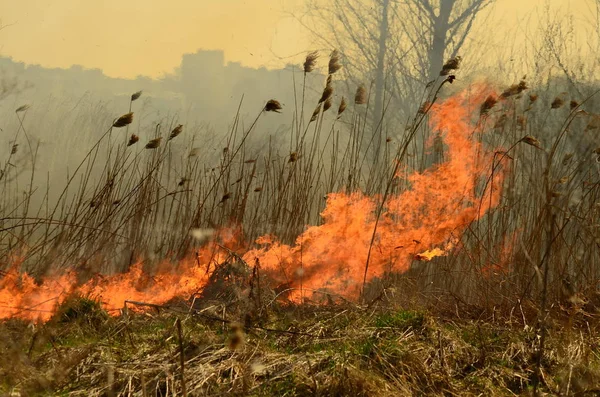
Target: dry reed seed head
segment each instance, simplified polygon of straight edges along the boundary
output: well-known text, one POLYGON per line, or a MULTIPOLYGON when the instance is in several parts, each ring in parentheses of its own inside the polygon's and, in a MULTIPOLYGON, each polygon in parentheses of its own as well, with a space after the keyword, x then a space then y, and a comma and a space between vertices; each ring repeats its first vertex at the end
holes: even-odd
POLYGON ((537 100, 539 97, 539 95, 537 94, 530 94, 529 97, 530 105, 537 101, 537 100))
POLYGON ((337 115, 338 118, 341 117, 342 114, 345 110, 347 106, 346 102, 344 97, 342 97, 338 110, 337 115))
POLYGON ((270 112, 276 112, 281 113, 280 111, 282 108, 281 103, 276 100, 272 99, 268 101, 264 108, 265 111, 270 112))
POLYGON ((562 107, 564 104, 565 99, 564 99, 567 94, 566 92, 562 92, 555 98, 551 104, 551 108, 554 109, 556 109, 562 107))
POLYGON ((28 104, 24 105, 23 105, 19 107, 14 111, 17 113, 18 113, 28 110, 30 107, 30 105, 26 105, 28 104))
POLYGON ((136 92, 135 93, 131 95, 131 100, 132 102, 137 100, 138 99, 139 99, 142 94, 142 93, 141 89, 140 91, 136 92))
POLYGON ((132 134, 129 140, 127 145, 128 147, 138 142, 139 140, 139 136, 132 134))
POLYGON ((198 147, 191 149, 188 155, 188 157, 195 157, 199 155, 200 153, 200 148, 196 148, 198 147))
POLYGON ((530 135, 527 135, 520 140, 524 142, 527 144, 535 147, 539 149, 541 149, 541 142, 536 138, 530 135))
POLYGON ((489 95, 481 106, 480 111, 480 116, 482 116, 488 114, 490 110, 494 107, 497 102, 497 98, 495 96, 491 95, 490 96, 489 95))
POLYGON ((518 84, 514 84, 512 85, 504 91, 501 95, 502 98, 507 98, 511 96, 517 95, 529 88, 525 80, 521 80, 518 84))
POLYGON ((332 84, 332 75, 328 75, 326 81, 326 86, 328 86, 332 84))
POLYGON ((297 152, 291 152, 289 158, 288 163, 297 161, 299 157, 297 152))
POLYGON ((328 74, 331 75, 335 73, 341 69, 340 59, 340 55, 338 51, 337 50, 333 50, 330 56, 330 58, 328 66, 328 74))
POLYGON ((446 79, 445 81, 449 82, 451 85, 453 82, 456 78, 456 76, 454 75, 449 75, 446 79))
POLYGON ((562 107, 564 104, 564 100, 558 97, 556 97, 551 104, 551 108, 554 109, 556 109, 562 107))
POLYGON ((320 112, 321 107, 320 103, 315 109, 311 117, 310 122, 314 122, 317 118, 320 112))
POLYGON ((169 141, 170 140, 174 138, 181 134, 183 126, 184 125, 180 124, 174 128, 171 132, 169 137, 169 141))
POLYGON ((219 203, 222 203, 226 201, 232 197, 232 193, 230 192, 226 192, 222 197, 219 203))
POLYGON ((13 144, 11 150, 11 155, 13 155, 17 153, 18 148, 19 144, 13 144))
POLYGON ((457 57, 452 58, 446 62, 443 66, 441 71, 440 72, 440 76, 445 76, 449 75, 452 70, 456 70, 459 69, 462 58, 459 56, 455 56, 457 57))
POLYGON ((155 149, 159 147, 162 140, 162 137, 158 137, 158 138, 153 139, 148 142, 145 147, 147 149, 155 149))
POLYGON ((331 98, 327 98, 324 103, 323 106, 323 112, 325 112, 329 109, 330 109, 332 105, 332 101, 331 98))
POLYGON ((570 103, 570 109, 572 110, 578 107, 580 103, 575 100, 571 100, 570 103))
POLYGON ((305 59, 304 65, 304 73, 309 73, 313 71, 316 65, 316 60, 317 60, 319 56, 317 51, 313 51, 308 54, 305 59))
POLYGON ((333 87, 330 85, 326 85, 326 86, 323 91, 322 95, 319 101, 319 103, 323 103, 324 102, 332 96, 333 92, 333 87))
POLYGON ((361 105, 366 104, 367 100, 367 93, 365 88, 363 84, 357 88, 357 90, 355 96, 355 104, 357 105, 361 105))
POLYGON ((131 112, 121 116, 114 122, 112 126, 116 128, 120 128, 128 125, 132 123, 133 119, 133 112, 131 112))

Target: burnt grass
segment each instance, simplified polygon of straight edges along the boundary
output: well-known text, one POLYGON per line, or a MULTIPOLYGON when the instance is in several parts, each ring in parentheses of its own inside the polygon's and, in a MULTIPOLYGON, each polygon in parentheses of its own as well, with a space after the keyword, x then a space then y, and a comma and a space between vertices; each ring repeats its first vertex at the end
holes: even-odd
MULTIPOLYGON (((97 301, 88 297, 73 297, 64 303, 50 321, 36 325, 17 319, 0 322, 0 395, 145 396, 204 396, 227 395, 252 396, 428 396, 532 395, 540 336, 533 309, 525 305, 504 311, 484 312, 465 307, 439 306, 409 310, 384 299, 364 305, 346 303, 315 305, 296 305, 276 300, 256 311, 242 301, 234 304, 216 301, 194 302, 173 301, 166 305, 147 307, 128 305, 119 316, 109 316, 97 301)), ((540 394, 590 396, 600 394, 600 339, 596 314, 572 305, 553 309, 545 324, 547 334, 541 364, 540 394)))

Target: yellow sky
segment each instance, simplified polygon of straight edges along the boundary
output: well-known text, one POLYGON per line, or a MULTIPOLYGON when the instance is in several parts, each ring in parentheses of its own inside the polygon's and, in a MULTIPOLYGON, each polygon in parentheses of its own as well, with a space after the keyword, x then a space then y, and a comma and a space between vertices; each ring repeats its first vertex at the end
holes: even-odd
MULTIPOLYGON (((0 19, 5 27, 0 33, 0 54, 30 64, 40 64, 47 67, 68 67, 76 63, 88 68, 101 68, 108 76, 133 78, 140 74, 155 77, 170 72, 179 65, 182 54, 194 52, 198 49, 223 49, 227 61, 238 61, 248 66, 278 67, 289 61, 298 62, 302 56, 296 55, 311 49, 309 36, 294 19, 285 13, 302 3, 302 0, 174 0, 170 1, 148 0, 24 0, 16 1, 2 0, 6 6, 0 8, 0 19)), ((590 15, 588 6, 593 0, 496 0, 491 21, 502 21, 505 29, 513 29, 521 18, 548 1, 551 5, 567 6, 580 15, 590 15)))

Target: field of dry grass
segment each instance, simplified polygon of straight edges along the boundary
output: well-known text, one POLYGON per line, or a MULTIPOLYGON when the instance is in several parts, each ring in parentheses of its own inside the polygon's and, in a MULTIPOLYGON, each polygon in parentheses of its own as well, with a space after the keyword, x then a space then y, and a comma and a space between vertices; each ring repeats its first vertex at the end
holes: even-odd
MULTIPOLYGON (((328 59, 323 91, 314 97, 298 88, 296 105, 285 109, 274 99, 257 106, 256 118, 247 122, 236 115, 216 156, 199 133, 169 117, 147 131, 136 127, 136 104, 142 93, 133 93, 127 110, 107 124, 59 185, 36 182, 50 179, 37 165, 40 149, 26 120, 27 106, 16 109, 17 128, 11 148, 0 163, 0 314, 1 393, 87 395, 516 395, 540 394, 589 395, 600 392, 598 333, 599 277, 598 133, 600 115, 593 112, 594 92, 582 99, 521 81, 504 89, 485 84, 455 83, 459 61, 449 60, 441 77, 426 89, 414 117, 398 132, 369 118, 370 92, 363 86, 344 99, 332 84, 341 65, 336 51, 328 59), (278 117, 281 111, 295 114, 284 144, 260 130, 263 119, 278 117)), ((320 59, 311 53, 302 68, 305 77, 320 59)))
MULTIPOLYGON (((143 313, 130 311, 119 317, 110 317, 94 300, 74 298, 63 305, 55 316, 44 325, 32 326, 21 320, 8 320, 2 325, 0 348, 5 359, 0 367, 3 391, 12 395, 79 395, 83 396, 152 395, 162 396, 187 395, 293 396, 320 395, 393 396, 404 395, 509 396, 531 394, 538 342, 535 319, 525 309, 508 317, 489 317, 476 312, 459 314, 446 311, 406 310, 384 300, 369 307, 346 304, 322 306, 271 306, 257 317, 242 323, 232 322, 238 311, 217 302, 202 309, 191 309, 180 301, 149 308, 143 313)), ((600 366, 598 328, 582 313, 560 312, 547 322, 547 336, 540 390, 545 395, 595 395, 599 392, 600 366)))

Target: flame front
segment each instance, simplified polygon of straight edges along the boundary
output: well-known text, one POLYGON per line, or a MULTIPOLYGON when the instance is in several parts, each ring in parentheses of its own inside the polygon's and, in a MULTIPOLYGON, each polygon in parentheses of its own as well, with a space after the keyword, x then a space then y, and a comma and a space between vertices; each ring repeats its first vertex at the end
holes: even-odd
MULTIPOLYGON (((213 263, 221 263, 228 255, 213 244, 208 244, 200 250, 179 263, 175 268, 168 262, 160 264, 158 273, 151 275, 143 272, 141 262, 133 265, 128 272, 107 276, 96 276, 81 285, 77 285, 77 277, 73 271, 65 275, 45 277, 38 285, 30 275, 18 273, 18 264, 12 267, 0 281, 0 320, 14 317, 37 321, 47 321, 53 314, 58 306, 72 293, 76 293, 98 299, 110 314, 119 314, 119 309, 123 307, 126 300, 155 304, 163 304, 176 297, 187 298, 199 291, 205 286, 210 276, 210 269, 213 263)), ((221 235, 232 235, 236 233, 227 229, 222 231, 221 235)))
MULTIPOLYGON (((410 189, 388 199, 377 226, 374 242, 370 255, 367 282, 388 272, 405 272, 417 253, 428 259, 446 253, 435 246, 447 247, 472 222, 478 219, 499 203, 503 175, 502 171, 496 171, 482 193, 477 194, 477 184, 490 176, 494 152, 486 152, 473 133, 474 128, 470 123, 470 109, 475 109, 490 93, 489 89, 481 87, 475 91, 466 91, 432 108, 430 123, 432 130, 440 132, 448 148, 447 160, 421 173, 415 172, 405 176, 410 185, 410 189), (429 248, 434 250, 422 252, 429 248)), ((322 213, 323 225, 310 227, 297 239, 294 246, 284 245, 271 237, 258 239, 257 243, 265 246, 248 252, 245 256, 246 260, 258 259, 262 267, 270 272, 281 284, 289 287, 291 299, 299 301, 313 291, 323 290, 356 299, 362 285, 370 245, 376 223, 376 213, 379 197, 368 197, 359 192, 349 194, 339 193, 329 194, 326 207, 322 213)))
MULTIPOLYGON (((440 132, 448 148, 446 161, 420 173, 399 172, 395 177, 407 179, 410 189, 388 198, 377 225, 374 243, 370 250, 376 219, 376 213, 381 197, 370 197, 360 193, 329 193, 321 225, 308 227, 297 239, 294 245, 283 244, 271 235, 257 239, 258 248, 246 252, 242 258, 252 265, 257 259, 261 267, 275 282, 289 287, 289 298, 298 302, 312 291, 325 290, 351 298, 358 296, 363 279, 367 257, 370 253, 367 282, 388 272, 405 272, 413 259, 429 260, 436 256, 447 254, 465 228, 499 203, 503 172, 496 171, 491 182, 486 183, 482 193, 477 194, 477 185, 489 178, 494 152, 486 152, 477 140, 470 122, 470 109, 475 109, 490 93, 489 89, 481 88, 476 91, 466 91, 431 108, 430 123, 432 130, 440 132)), ((161 271, 151 277, 143 273, 141 264, 136 264, 127 273, 96 278, 76 287, 76 275, 72 273, 44 279, 38 286, 31 277, 13 269, 0 279, 0 319, 13 317, 47 320, 56 308, 70 293, 77 292, 100 298, 107 309, 121 309, 126 299, 161 304, 175 297, 188 297, 205 286, 210 276, 209 264, 225 260, 226 253, 209 243, 200 256, 193 255, 173 269, 161 271)))

